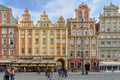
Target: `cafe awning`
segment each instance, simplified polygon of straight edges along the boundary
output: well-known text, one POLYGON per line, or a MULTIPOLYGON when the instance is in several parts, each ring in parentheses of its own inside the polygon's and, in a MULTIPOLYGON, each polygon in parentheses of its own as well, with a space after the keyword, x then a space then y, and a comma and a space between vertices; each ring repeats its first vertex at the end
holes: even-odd
POLYGON ((99 64, 100 66, 105 65, 120 65, 120 62, 100 62, 99 64))

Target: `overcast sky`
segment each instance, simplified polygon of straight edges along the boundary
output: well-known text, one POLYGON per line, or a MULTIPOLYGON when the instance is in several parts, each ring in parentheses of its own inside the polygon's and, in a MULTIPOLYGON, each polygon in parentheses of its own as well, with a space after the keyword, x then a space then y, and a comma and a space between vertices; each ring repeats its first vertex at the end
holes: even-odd
POLYGON ((40 19, 40 15, 41 15, 43 11, 47 11, 45 12, 47 13, 49 18, 52 22, 52 23, 56 23, 58 18, 62 15, 65 19, 66 20, 68 18, 74 18, 75 16, 75 9, 78 8, 79 4, 80 5, 83 1, 85 5, 86 3, 91 10, 90 13, 90 17, 92 18, 96 18, 94 19, 98 20, 100 13, 103 13, 103 10, 104 6, 108 6, 110 3, 111 2, 115 5, 119 7, 120 7, 120 0, 0 0, 0 4, 2 4, 11 8, 12 8, 13 12, 13 15, 16 17, 20 17, 20 19, 22 18, 22 14, 25 8, 28 8, 30 12, 32 21, 35 23, 38 23, 36 22, 40 19))

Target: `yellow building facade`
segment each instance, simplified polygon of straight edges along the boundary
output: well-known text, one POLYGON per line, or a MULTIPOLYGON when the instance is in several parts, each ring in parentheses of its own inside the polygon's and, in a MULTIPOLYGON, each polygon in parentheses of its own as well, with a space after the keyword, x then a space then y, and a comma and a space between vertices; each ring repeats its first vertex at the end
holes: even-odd
POLYGON ((23 15, 22 15, 23 17, 19 24, 18 32, 19 36, 19 58, 18 63, 26 63, 27 65, 32 67, 33 66, 49 67, 53 67, 55 68, 59 66, 60 67, 68 67, 64 64, 66 64, 67 50, 67 33, 68 29, 62 16, 61 15, 56 24, 52 24, 48 17, 48 16, 45 11, 42 14, 36 25, 34 25, 30 18, 30 15, 28 9, 25 9, 23 15), (62 64, 60 65, 56 63, 61 62, 62 64))

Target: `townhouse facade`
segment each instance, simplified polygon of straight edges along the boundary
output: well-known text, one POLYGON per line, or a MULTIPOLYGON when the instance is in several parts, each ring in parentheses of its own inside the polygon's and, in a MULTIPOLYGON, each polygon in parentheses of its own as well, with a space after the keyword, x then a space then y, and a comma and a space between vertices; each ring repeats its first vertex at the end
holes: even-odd
POLYGON ((98 40, 98 44, 99 42, 98 48, 100 63, 100 68, 98 68, 102 71, 113 71, 120 70, 120 16, 119 7, 111 3, 108 6, 104 7, 104 12, 101 14, 99 20, 100 18, 100 26, 98 40))
POLYGON ((42 68, 50 67, 52 68, 61 67, 66 66, 67 47, 67 33, 68 29, 64 19, 61 15, 61 18, 60 16, 56 24, 52 24, 48 17, 48 16, 45 11, 44 11, 40 17, 40 21, 39 19, 37 23, 35 26, 32 22, 30 18, 30 15, 28 9, 25 9, 23 15, 22 21, 20 21, 20 23, 18 27, 19 41, 19 57, 18 63, 24 63, 19 65, 28 68, 34 68, 38 66, 40 66, 42 68), (59 64, 57 65, 56 63, 62 62, 60 66, 59 64), (27 64, 26 66, 24 65, 27 64), (26 67, 27 66, 29 67, 26 67))
POLYGON ((75 18, 71 18, 67 19, 68 29, 69 27, 68 34, 68 40, 69 38, 68 45, 69 45, 68 48, 68 69, 70 70, 74 69, 80 71, 78 70, 82 70, 82 64, 86 65, 87 63, 88 65, 88 67, 90 71, 96 71, 98 70, 98 66, 99 62, 98 55, 97 39, 97 35, 94 33, 96 33, 95 24, 96 21, 94 20, 96 19, 90 18, 90 10, 88 6, 85 4, 83 3, 79 5, 77 9, 75 9, 76 15, 76 17, 75 18), (83 63, 82 61, 83 59, 83 63))
POLYGON ((18 40, 17 27, 17 19, 13 17, 12 13, 12 9, 5 6, 1 4, 0 5, 0 48, 1 46, 0 51, 0 64, 2 67, 6 65, 10 65, 7 63, 13 62, 17 60, 18 52, 18 47, 17 49, 18 44, 18 40))

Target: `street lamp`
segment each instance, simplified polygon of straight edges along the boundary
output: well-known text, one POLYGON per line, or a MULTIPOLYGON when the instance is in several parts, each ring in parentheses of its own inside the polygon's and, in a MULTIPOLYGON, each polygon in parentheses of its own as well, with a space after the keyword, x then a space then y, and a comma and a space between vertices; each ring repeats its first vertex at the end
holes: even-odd
POLYGON ((82 54, 81 58, 82 56, 82 75, 84 75, 84 33, 83 24, 81 28, 82 32, 82 51, 81 56, 82 54))
POLYGON ((74 34, 75 38, 74 42, 75 40, 75 48, 74 46, 75 50, 75 60, 76 58, 76 40, 77 32, 75 30, 74 34))

